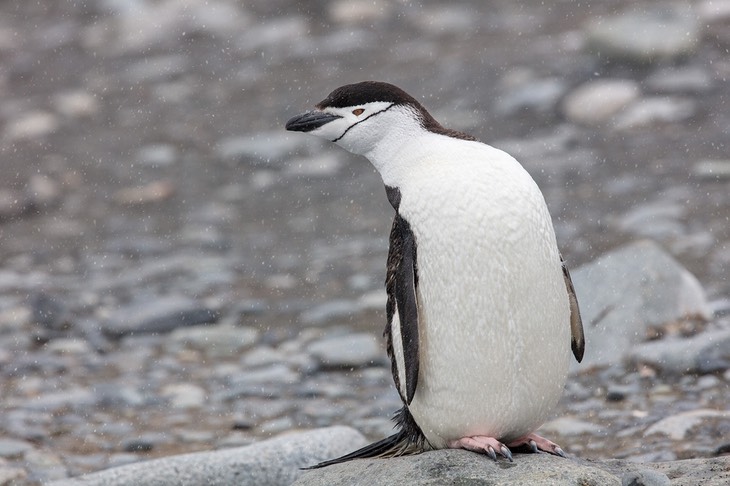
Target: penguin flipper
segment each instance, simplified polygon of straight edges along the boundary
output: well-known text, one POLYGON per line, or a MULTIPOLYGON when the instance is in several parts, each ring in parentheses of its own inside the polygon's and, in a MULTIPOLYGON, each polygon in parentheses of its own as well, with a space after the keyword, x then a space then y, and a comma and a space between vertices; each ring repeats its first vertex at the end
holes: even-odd
POLYGON ((572 350, 576 360, 580 363, 583 357, 585 348, 585 340, 581 316, 575 291, 569 271, 561 254, 560 257, 565 284, 567 289, 570 306, 571 345, 572 350))
POLYGON ((392 371, 395 385, 405 405, 410 404, 416 391, 419 371, 419 352, 418 311, 416 294, 418 285, 415 236, 412 231, 409 224, 400 214, 396 213, 390 237, 390 245, 387 264, 386 291, 388 296, 386 308, 387 322, 385 333, 387 340, 387 349, 392 365, 392 371), (403 370, 399 370, 399 361, 394 344, 399 344, 397 349, 402 350, 402 362, 403 370), (400 343, 392 342, 400 336, 400 343))

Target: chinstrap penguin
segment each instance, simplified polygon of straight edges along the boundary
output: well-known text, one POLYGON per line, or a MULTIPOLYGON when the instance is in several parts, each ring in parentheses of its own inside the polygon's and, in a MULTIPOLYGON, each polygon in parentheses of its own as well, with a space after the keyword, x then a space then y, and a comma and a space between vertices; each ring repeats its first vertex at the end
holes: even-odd
POLYGON ((319 467, 358 458, 394 456, 442 448, 462 448, 512 460, 511 447, 523 447, 534 452, 542 451, 565 456, 559 445, 533 433, 552 413, 564 389, 571 352, 580 363, 585 348, 580 312, 569 273, 558 250, 552 223, 544 198, 533 179, 514 158, 463 133, 442 127, 418 101, 393 84, 368 81, 340 87, 316 105, 316 109, 288 120, 286 130, 306 132, 328 139, 355 154, 364 155, 378 170, 385 185, 387 198, 396 211, 391 232, 385 285, 387 292, 385 337, 395 385, 405 406, 395 414, 396 434, 347 455, 314 466, 319 467))

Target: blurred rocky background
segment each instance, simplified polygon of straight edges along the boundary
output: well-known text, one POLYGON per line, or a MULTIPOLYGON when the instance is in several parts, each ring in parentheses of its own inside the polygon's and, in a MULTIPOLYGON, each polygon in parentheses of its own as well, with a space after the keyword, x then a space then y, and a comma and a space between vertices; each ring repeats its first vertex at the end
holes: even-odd
POLYGON ((391 433, 390 415, 399 407, 382 343, 385 259, 392 213, 379 178, 367 161, 306 136, 284 132, 283 123, 343 84, 368 79, 390 81, 414 95, 446 126, 462 130, 517 156, 541 186, 553 216, 561 249, 574 274, 588 336, 586 365, 575 366, 555 418, 542 429, 570 454, 586 459, 667 460, 717 456, 730 452, 730 158, 730 55, 730 4, 729 0, 665 1, 539 2, 503 0, 453 2, 388 0, 96 0, 61 2, 0 1, 0 485, 29 485, 172 454, 243 446, 286 432, 338 424, 353 426, 372 440, 391 433))

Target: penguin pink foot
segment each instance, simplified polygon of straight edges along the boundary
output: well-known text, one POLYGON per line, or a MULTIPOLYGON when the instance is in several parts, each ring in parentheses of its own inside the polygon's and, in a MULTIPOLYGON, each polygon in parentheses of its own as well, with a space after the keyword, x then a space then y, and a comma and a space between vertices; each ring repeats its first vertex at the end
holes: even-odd
POLYGON ((547 452, 562 457, 566 457, 565 453, 559 445, 534 433, 532 433, 509 443, 509 447, 527 446, 531 451, 537 453, 541 451, 547 452))
POLYGON ((513 458, 511 452, 507 446, 494 438, 485 436, 474 436, 470 437, 466 437, 456 440, 451 441, 447 444, 449 448, 458 449, 464 449, 479 453, 485 453, 492 459, 496 461, 497 459, 497 453, 512 462, 513 458))

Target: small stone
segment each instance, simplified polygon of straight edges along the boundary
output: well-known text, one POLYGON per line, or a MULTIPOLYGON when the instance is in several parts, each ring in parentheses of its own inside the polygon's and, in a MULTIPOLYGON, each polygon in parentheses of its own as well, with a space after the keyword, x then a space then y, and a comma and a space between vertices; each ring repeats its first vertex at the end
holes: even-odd
POLYGON ((681 220, 686 214, 685 206, 665 201, 656 201, 637 206, 619 217, 615 224, 618 230, 637 236, 651 238, 660 241, 678 237, 685 233, 684 226, 681 220))
POLYGON ((174 164, 178 155, 177 150, 174 146, 167 144, 156 144, 143 147, 137 152, 136 159, 139 163, 147 166, 162 167, 174 164))
POLYGON ((202 388, 193 384, 187 383, 181 383, 179 384, 169 384, 163 387, 161 391, 161 396, 168 399, 171 407, 180 409, 195 408, 199 408, 206 404, 206 391, 202 388))
POLYGON ((655 72, 646 79, 646 84, 648 88, 657 92, 674 94, 681 93, 702 93, 712 88, 713 82, 711 76, 707 71, 701 68, 692 66, 679 68, 675 67, 661 69, 655 72))
POLYGON ((33 449, 33 445, 31 443, 21 440, 5 438, 0 438, 0 457, 8 459, 18 458, 22 457, 24 453, 33 449))
POLYGON ((14 486, 18 485, 27 484, 27 473, 24 469, 16 468, 0 467, 0 486, 14 486))
POLYGON ((599 434, 603 433, 603 427, 593 423, 566 416, 555 419, 543 425, 540 429, 542 431, 548 431, 565 436, 570 436, 586 434, 599 434))
POLYGON ((78 338, 58 338, 51 341, 44 347, 50 352, 61 355, 73 355, 86 356, 92 354, 93 352, 92 348, 86 340, 78 338))
POLYGON ((300 317, 301 321, 306 324, 322 324, 333 320, 347 317, 357 313, 359 308, 355 302, 349 300, 339 299, 325 302, 303 312, 300 317))
POLYGON ((84 410, 93 407, 98 401, 96 396, 90 389, 77 386, 67 390, 61 391, 48 392, 35 397, 24 404, 24 408, 37 411, 44 411, 48 413, 52 413, 67 408, 78 410, 84 410))
POLYGON ((260 335, 256 329, 249 327, 236 327, 229 325, 203 325, 177 329, 171 333, 166 348, 171 349, 170 344, 177 346, 186 346, 203 351, 205 355, 214 358, 234 357, 240 355, 242 351, 256 344, 260 335))
POLYGON ((525 81, 499 97, 495 105, 495 109, 502 114, 514 115, 524 110, 533 110, 539 112, 546 112, 552 110, 558 101, 567 92, 567 87, 564 81, 556 78, 545 78, 525 81))
POLYGON ((584 125, 598 125, 606 123, 611 120, 614 116, 639 97, 640 92, 638 84, 634 81, 623 79, 603 79, 585 83, 566 96, 562 105, 563 112, 570 121, 584 125))
POLYGON ((146 435, 138 437, 126 439, 122 442, 121 447, 124 452, 148 452, 153 450, 154 448, 162 443, 166 442, 166 437, 162 434, 146 434, 146 435))
POLYGON ((384 354, 379 340, 370 334, 361 333, 334 337, 329 337, 313 342, 307 346, 307 350, 319 363, 323 368, 358 368, 383 363, 384 359, 384 354))
POLYGON ((694 174, 701 179, 710 180, 726 180, 730 179, 730 160, 714 159, 709 159, 707 160, 703 160, 695 164, 693 170, 694 174))
POLYGON ((120 189, 113 194, 113 198, 118 204, 133 206, 159 202, 170 198, 175 192, 175 184, 170 180, 163 179, 151 182, 142 186, 128 187, 120 189))
POLYGON ((43 137, 56 131, 60 125, 57 116, 48 112, 39 110, 26 113, 6 125, 5 136, 9 141, 29 140, 43 137))
POLYGON ((215 322, 219 316, 218 312, 202 305, 191 299, 180 296, 167 296, 154 299, 135 302, 119 309, 111 315, 103 325, 104 332, 112 336, 119 337, 130 334, 159 333, 169 332, 177 328, 186 327, 215 322))
POLYGON ((622 486, 671 486, 671 482, 668 476, 659 472, 647 469, 642 469, 642 470, 630 472, 625 474, 621 477, 622 481, 622 486))
POLYGON ((701 31, 699 23, 690 5, 671 3, 669 4, 654 4, 642 10, 629 10, 612 17, 604 17, 592 22, 585 28, 588 48, 599 55, 611 59, 626 60, 641 63, 647 63, 670 60, 690 55, 695 51, 700 41, 701 31))
POLYGON ((315 142, 305 137, 295 137, 279 130, 267 132, 262 132, 243 137, 234 137, 221 140, 217 145, 215 149, 218 156, 225 161, 229 161, 237 163, 248 162, 258 165, 266 165, 272 162, 280 161, 304 148, 315 146, 315 142))
POLYGON ((615 128, 624 131, 647 126, 666 123, 670 123, 683 121, 693 116, 696 111, 696 103, 690 99, 671 97, 651 97, 639 100, 631 105, 616 117, 615 128))
POLYGON ((90 93, 83 91, 70 91, 55 95, 53 99, 55 109, 62 115, 71 118, 81 118, 90 117, 96 114, 99 110, 99 104, 96 98, 90 93))
POLYGON ((65 304, 59 296, 52 295, 40 292, 31 296, 29 302, 31 309, 33 322, 48 329, 60 331, 66 329, 69 325, 70 315, 65 304))
POLYGON ((315 177, 331 177, 337 174, 342 166, 342 162, 337 155, 324 155, 322 156, 307 158, 300 158, 290 159, 287 163, 285 173, 292 176, 315 177))
POLYGON ((331 19, 335 22, 349 24, 361 23, 370 24, 377 23, 388 18, 392 7, 390 3, 380 0, 339 0, 330 4, 328 11, 331 19))
POLYGON ((158 82, 179 76, 189 71, 190 61, 187 56, 179 54, 171 54, 173 55, 147 56, 134 63, 123 71, 126 80, 132 84, 152 82, 158 82))

